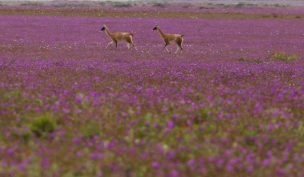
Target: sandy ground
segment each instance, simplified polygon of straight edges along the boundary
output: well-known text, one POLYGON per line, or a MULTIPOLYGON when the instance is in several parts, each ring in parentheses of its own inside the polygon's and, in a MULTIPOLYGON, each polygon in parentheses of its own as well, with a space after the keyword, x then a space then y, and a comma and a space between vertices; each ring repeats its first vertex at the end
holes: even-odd
POLYGON ((283 7, 263 6, 263 7, 251 5, 231 6, 220 5, 222 6, 183 4, 164 4, 160 3, 148 4, 131 4, 119 3, 89 2, 85 3, 81 2, 65 3, 62 1, 55 1, 51 3, 31 2, 19 3, 19 5, 14 4, 8 5, 0 1, 0 15, 29 15, 72 16, 81 16, 104 17, 139 17, 143 18, 147 17, 172 18, 181 18, 204 19, 267 19, 271 18, 286 19, 299 19, 304 18, 304 9, 300 7, 283 7))

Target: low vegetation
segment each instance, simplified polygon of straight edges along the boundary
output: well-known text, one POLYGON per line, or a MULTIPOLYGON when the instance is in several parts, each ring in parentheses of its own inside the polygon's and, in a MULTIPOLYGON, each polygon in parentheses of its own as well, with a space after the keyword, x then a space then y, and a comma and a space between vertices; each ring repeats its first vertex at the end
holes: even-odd
POLYGON ((300 58, 301 57, 294 55, 289 55, 285 53, 276 53, 272 54, 271 58, 274 60, 283 61, 285 62, 299 60, 300 58))

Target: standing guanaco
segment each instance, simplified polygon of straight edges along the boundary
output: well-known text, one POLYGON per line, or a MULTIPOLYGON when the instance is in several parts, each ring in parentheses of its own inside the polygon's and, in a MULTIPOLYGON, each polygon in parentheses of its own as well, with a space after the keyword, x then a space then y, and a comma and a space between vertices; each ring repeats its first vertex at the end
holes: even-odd
POLYGON ((125 41, 127 42, 127 46, 129 50, 132 46, 135 50, 136 48, 133 42, 133 34, 129 32, 110 32, 108 27, 106 25, 102 25, 104 26, 101 29, 101 31, 104 31, 107 36, 111 38, 112 41, 107 44, 106 48, 110 47, 109 46, 114 44, 114 42, 117 49, 118 42, 121 41, 125 41))
POLYGON ((157 30, 160 33, 161 39, 162 37, 165 43, 164 50, 165 48, 168 53, 170 51, 167 48, 167 46, 171 43, 169 42, 174 41, 176 43, 177 47, 175 54, 176 53, 177 53, 179 49, 180 53, 183 49, 182 45, 183 41, 183 36, 185 35, 179 34, 172 34, 164 33, 160 28, 157 24, 153 29, 153 31, 157 30))

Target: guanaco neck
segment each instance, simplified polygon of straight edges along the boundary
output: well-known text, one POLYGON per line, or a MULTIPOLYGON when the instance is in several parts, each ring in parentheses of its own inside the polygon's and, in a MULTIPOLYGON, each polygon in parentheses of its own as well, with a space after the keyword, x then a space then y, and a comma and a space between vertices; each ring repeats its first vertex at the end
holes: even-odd
POLYGON ((166 38, 166 34, 163 32, 162 31, 159 27, 158 29, 157 29, 160 34, 161 37, 165 39, 166 38))
POLYGON ((109 32, 108 28, 105 28, 105 32, 107 36, 108 35, 110 37, 112 37, 112 35, 110 31, 109 32))

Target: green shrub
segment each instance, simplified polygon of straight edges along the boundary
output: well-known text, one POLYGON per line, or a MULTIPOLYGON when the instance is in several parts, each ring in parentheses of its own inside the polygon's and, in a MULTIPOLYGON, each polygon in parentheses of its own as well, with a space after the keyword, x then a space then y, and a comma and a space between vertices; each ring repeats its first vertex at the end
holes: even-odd
POLYGON ((27 128, 21 128, 19 129, 15 129, 12 134, 14 138, 18 139, 25 143, 28 143, 30 141, 31 137, 32 133, 31 135, 30 129, 29 131, 27 128))
POLYGON ((304 138, 304 122, 300 122, 298 128, 296 130, 298 135, 302 138, 304 138))
POLYGON ((56 122, 54 118, 51 114, 45 114, 37 117, 31 122, 30 127, 31 131, 38 137, 44 136, 48 134, 53 132, 55 130, 56 126, 56 122))
POLYGON ((2 95, 1 99, 7 100, 16 99, 20 99, 20 97, 22 97, 21 91, 17 89, 12 89, 14 90, 4 91, 3 94, 1 90, 1 95, 2 95))
POLYGON ((301 58, 295 55, 292 55, 290 56, 284 53, 275 53, 270 57, 274 60, 278 60, 287 62, 288 61, 292 61, 300 59, 301 58))
POLYGON ((153 3, 154 8, 155 7, 159 7, 163 8, 167 6, 167 4, 165 3, 155 2, 157 3, 153 3))
POLYGON ((202 108, 198 109, 195 113, 195 118, 193 123, 196 124, 200 124, 209 119, 211 119, 210 112, 211 112, 210 108, 202 108))
POLYGON ((100 135, 100 131, 101 132, 99 124, 95 123, 87 123, 81 130, 82 133, 84 137, 89 138, 91 138, 96 135, 100 135))
POLYGON ((132 7, 132 4, 129 2, 112 2, 112 6, 115 7, 132 7))
POLYGON ((243 62, 250 63, 259 64, 263 62, 259 59, 257 59, 247 58, 242 57, 238 59, 239 62, 243 62))
POLYGON ((235 7, 239 8, 246 7, 246 4, 241 2, 241 3, 236 4, 235 7))

